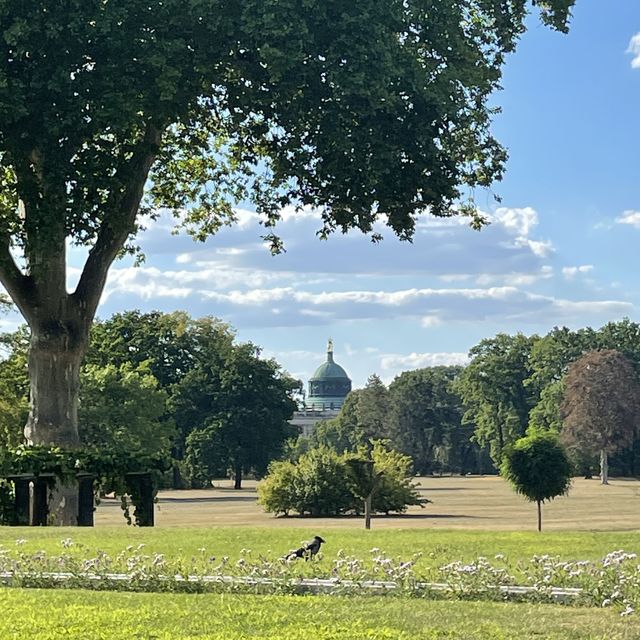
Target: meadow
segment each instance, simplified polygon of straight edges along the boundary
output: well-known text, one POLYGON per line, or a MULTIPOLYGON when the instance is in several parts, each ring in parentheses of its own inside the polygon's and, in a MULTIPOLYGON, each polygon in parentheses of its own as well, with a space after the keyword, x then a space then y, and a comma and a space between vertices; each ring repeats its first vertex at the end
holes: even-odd
MULTIPOLYGON (((411 559, 420 578, 442 580, 442 567, 458 561, 473 563, 482 556, 523 581, 530 575, 533 556, 558 557, 558 562, 598 561, 615 549, 640 554, 640 482, 613 479, 609 486, 576 478, 570 495, 545 506, 545 531, 535 532, 535 509, 498 478, 420 478, 421 491, 433 503, 409 511, 406 515, 374 518, 372 531, 365 531, 359 519, 273 518, 256 504, 255 485, 235 492, 225 480, 207 491, 160 492, 155 529, 127 527, 116 500, 104 499, 97 510, 95 528, 0 528, 0 549, 6 556, 63 555, 76 559, 91 558, 101 552, 114 557, 128 547, 123 564, 132 556, 149 559, 162 555, 164 562, 193 567, 210 557, 213 568, 226 556, 225 573, 247 574, 245 564, 280 567, 283 554, 318 533, 327 540, 321 560, 310 563, 299 562, 292 570, 298 575, 329 576, 339 557, 360 559, 365 573, 375 565, 374 557, 384 554, 398 565, 411 559)), ((287 594, 259 595, 252 593, 144 593, 96 592, 80 589, 34 589, 0 588, 0 638, 82 638, 111 640, 117 638, 306 638, 408 638, 486 640, 509 638, 640 638, 638 614, 621 616, 621 605, 603 608, 530 602, 497 602, 488 597, 466 601, 399 596, 303 596, 287 594)))

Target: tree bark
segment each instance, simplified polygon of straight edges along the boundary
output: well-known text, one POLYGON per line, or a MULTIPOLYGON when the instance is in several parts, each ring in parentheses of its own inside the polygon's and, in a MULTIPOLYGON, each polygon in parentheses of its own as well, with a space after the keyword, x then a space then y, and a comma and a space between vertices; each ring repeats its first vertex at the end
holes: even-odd
POLYGON ((608 485, 608 452, 603 448, 600 452, 600 468, 601 484, 608 485))
POLYGON ((25 430, 25 436, 29 444, 75 447, 79 445, 78 416, 79 372, 88 344, 88 329, 78 327, 78 323, 57 323, 49 327, 32 325, 28 364, 30 385, 30 411, 25 430))
POLYGON ((541 502, 539 499, 537 502, 537 528, 538 532, 541 532, 542 528, 542 515, 541 502))
POLYGON ((238 490, 242 488, 241 486, 242 480, 242 466, 241 464, 237 464, 235 465, 234 476, 234 489, 238 490))
POLYGON ((371 514, 372 500, 373 492, 366 497, 364 502, 365 516, 365 529, 370 531, 371 527, 371 514))

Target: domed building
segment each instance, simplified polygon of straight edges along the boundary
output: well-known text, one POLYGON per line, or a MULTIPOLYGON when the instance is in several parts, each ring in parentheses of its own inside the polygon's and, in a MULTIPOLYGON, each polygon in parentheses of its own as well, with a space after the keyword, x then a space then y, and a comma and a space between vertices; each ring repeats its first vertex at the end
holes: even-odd
POLYGON ((343 367, 334 361, 333 344, 331 338, 328 344, 326 361, 318 367, 308 383, 308 393, 305 400, 305 405, 303 410, 295 412, 290 424, 296 426, 304 436, 310 436, 317 422, 335 417, 344 403, 346 397, 352 389, 352 383, 343 367))
POLYGON ((345 370, 334 361, 332 339, 328 343, 326 362, 319 366, 309 381, 307 399, 305 404, 307 408, 314 410, 339 410, 348 394, 350 393, 352 384, 345 370))

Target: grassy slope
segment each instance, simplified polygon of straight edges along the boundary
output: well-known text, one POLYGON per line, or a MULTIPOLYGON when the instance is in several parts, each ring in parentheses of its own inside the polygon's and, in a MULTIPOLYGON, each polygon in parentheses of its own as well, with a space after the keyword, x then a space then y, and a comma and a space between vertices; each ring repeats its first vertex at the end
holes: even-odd
POLYGON ((0 637, 4 640, 29 638, 33 640, 113 640, 127 638, 151 640, 215 639, 326 640, 396 639, 457 640, 530 640, 544 638, 550 640, 631 640, 640 634, 640 624, 633 619, 622 618, 614 611, 538 605, 408 600, 404 599, 307 597, 297 596, 202 595, 96 593, 83 591, 28 591, 0 589, 0 637))

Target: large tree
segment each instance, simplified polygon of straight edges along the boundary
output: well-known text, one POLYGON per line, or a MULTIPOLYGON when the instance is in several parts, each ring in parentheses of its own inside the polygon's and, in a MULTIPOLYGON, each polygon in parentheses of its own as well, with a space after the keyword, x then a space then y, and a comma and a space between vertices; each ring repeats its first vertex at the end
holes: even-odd
POLYGON ((602 484, 608 484, 608 456, 617 451, 631 446, 640 423, 640 386, 632 363, 619 351, 611 349, 588 352, 573 363, 569 368, 565 377, 565 390, 561 407, 564 425, 562 436, 566 443, 586 452, 600 454, 602 484))
POLYGON ((112 451, 125 451, 133 455, 138 454, 159 458, 165 456, 168 460, 174 438, 174 422, 165 418, 166 412, 167 394, 159 385, 157 380, 150 372, 148 366, 141 365, 135 366, 125 364, 118 367, 111 364, 103 367, 88 365, 81 371, 81 399, 79 407, 79 419, 82 443, 112 451))
POLYGON ((566 327, 555 327, 551 331, 533 344, 529 359, 530 377, 524 381, 525 386, 539 390, 539 398, 530 413, 530 426, 538 430, 559 432, 562 427, 560 407, 562 397, 564 393, 564 376, 570 364, 585 353, 599 347, 599 333, 589 327, 574 332, 566 327))
POLYGON ((209 399, 207 411, 200 416, 205 422, 188 436, 186 452, 188 465, 200 481, 207 472, 215 472, 223 465, 234 473, 235 487, 240 490, 243 474, 251 470, 260 474, 265 472, 270 461, 280 454, 285 441, 294 435, 296 429, 287 423, 296 408, 293 396, 300 382, 289 377, 274 360, 263 359, 254 345, 248 343, 234 346, 227 356, 222 371, 214 378, 203 377, 191 380, 196 386, 191 393, 183 397, 209 399))
POLYGON ((433 473, 435 458, 439 456, 441 465, 448 466, 450 453, 452 460, 455 456, 452 449, 455 443, 459 443, 459 433, 462 429, 461 421, 463 412, 460 398, 452 389, 452 382, 462 371, 462 367, 450 366, 440 366, 419 369, 402 373, 393 380, 389 387, 390 408, 389 413, 391 434, 390 438, 396 450, 412 457, 416 471, 423 473, 433 473))
POLYGON ((276 251, 280 244, 272 229, 284 205, 317 207, 323 215, 323 233, 354 228, 370 233, 379 214, 401 238, 410 238, 418 211, 447 216, 470 208, 453 209, 460 197, 501 177, 507 153, 491 135, 489 96, 499 85, 502 65, 523 31, 528 7, 537 4, 545 22, 564 31, 574 0, 468 0, 460 3, 417 0, 306 1, 290 0, 68 0, 52 3, 35 0, 0 0, 0 280, 32 329, 29 355, 30 409, 25 432, 30 443, 74 446, 79 443, 77 408, 80 366, 110 266, 137 230, 140 210, 152 213, 165 207, 182 214, 182 223, 201 240, 234 219, 233 208, 240 201, 253 201, 268 227, 266 236, 276 251), (66 254, 69 243, 89 248, 76 289, 68 292, 66 254))
POLYGON ((500 465, 503 448, 525 434, 529 421, 529 412, 537 402, 538 392, 536 385, 524 384, 531 374, 530 355, 538 336, 499 334, 492 338, 483 340, 470 350, 471 361, 456 380, 455 388, 463 400, 465 411, 462 422, 474 425, 474 438, 482 446, 489 446, 494 464, 500 465))

